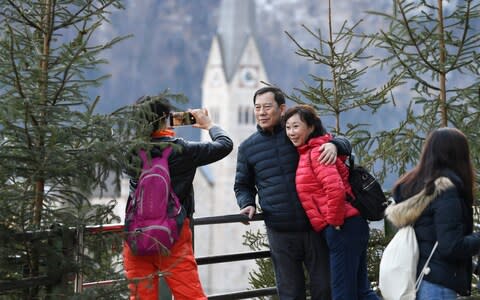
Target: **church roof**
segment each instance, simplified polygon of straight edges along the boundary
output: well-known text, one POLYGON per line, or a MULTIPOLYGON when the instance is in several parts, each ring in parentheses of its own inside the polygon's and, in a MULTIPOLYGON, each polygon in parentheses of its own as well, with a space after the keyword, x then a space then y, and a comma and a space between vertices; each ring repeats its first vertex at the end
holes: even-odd
POLYGON ((255 5, 254 0, 223 0, 221 4, 217 36, 220 43, 220 47, 224 65, 224 70, 227 81, 231 81, 249 37, 255 37, 254 27, 255 29, 255 5))

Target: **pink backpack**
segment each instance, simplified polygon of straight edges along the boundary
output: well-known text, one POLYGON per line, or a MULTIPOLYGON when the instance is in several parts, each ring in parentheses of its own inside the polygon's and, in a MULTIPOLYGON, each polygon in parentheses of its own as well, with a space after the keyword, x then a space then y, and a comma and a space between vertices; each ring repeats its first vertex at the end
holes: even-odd
POLYGON ((181 205, 177 196, 172 189, 168 163, 168 158, 172 150, 171 146, 164 149, 161 157, 156 157, 149 160, 144 150, 140 150, 139 155, 143 163, 142 170, 135 191, 131 196, 127 206, 125 222, 126 240, 134 254, 139 256, 159 254, 168 255, 173 244, 178 240, 181 227, 185 215, 181 205))

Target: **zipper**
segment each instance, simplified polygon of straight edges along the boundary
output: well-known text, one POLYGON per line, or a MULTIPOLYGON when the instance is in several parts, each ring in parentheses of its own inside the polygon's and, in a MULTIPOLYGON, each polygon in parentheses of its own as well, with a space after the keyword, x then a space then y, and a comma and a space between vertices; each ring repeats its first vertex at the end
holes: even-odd
POLYGON ((169 238, 170 241, 173 242, 173 239, 171 235, 171 230, 168 228, 164 226, 160 225, 149 225, 151 226, 142 227, 135 230, 135 232, 136 234, 144 232, 150 230, 160 230, 165 232, 168 234, 169 238))

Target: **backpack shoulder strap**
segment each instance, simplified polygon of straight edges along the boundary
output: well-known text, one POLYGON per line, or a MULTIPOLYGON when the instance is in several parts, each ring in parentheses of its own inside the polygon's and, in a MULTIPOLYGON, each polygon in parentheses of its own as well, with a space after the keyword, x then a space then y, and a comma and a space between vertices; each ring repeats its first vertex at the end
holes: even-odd
POLYGON ((162 158, 168 159, 168 158, 172 152, 172 146, 167 146, 162 152, 162 158))
MULTIPOLYGON (((140 149, 139 153, 138 154, 140 157, 144 166, 151 167, 152 163, 152 159, 148 159, 147 152, 146 153, 145 149, 140 149)), ((164 148, 164 149, 161 153, 161 157, 158 158, 162 159, 168 159, 169 155, 172 153, 172 146, 168 146, 164 148)))
POLYGON ((355 165, 355 155, 352 153, 351 153, 348 159, 349 164, 348 165, 349 169, 353 169, 355 165))

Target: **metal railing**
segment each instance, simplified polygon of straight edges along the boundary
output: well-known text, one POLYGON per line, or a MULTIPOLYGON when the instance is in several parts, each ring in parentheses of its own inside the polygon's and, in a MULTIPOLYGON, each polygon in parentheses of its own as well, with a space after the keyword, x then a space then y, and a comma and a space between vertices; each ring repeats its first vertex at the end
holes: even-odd
MULTIPOLYGON (((77 265, 82 265, 82 260, 85 254, 85 238, 87 235, 104 234, 111 234, 118 235, 124 233, 124 228, 123 224, 110 224, 98 226, 89 226, 80 229, 76 228, 72 228, 61 231, 53 229, 40 232, 34 232, 20 233, 13 238, 18 241, 47 240, 55 239, 64 234, 68 234, 72 243, 68 247, 74 256, 74 260, 77 265)), ((270 257, 270 251, 252 251, 241 253, 232 253, 221 255, 198 257, 196 259, 198 265, 205 265, 221 263, 230 263, 238 261, 265 258, 270 257)), ((249 220, 245 215, 237 215, 230 215, 195 218, 192 223, 193 229, 198 226, 232 223, 240 223, 248 221, 262 221, 264 217, 260 214, 255 215, 253 219, 249 220)), ((35 277, 12 281, 0 281, 0 291, 19 290, 29 287, 56 284, 47 276, 39 276, 35 277)), ((276 287, 270 287, 243 291, 238 291, 222 294, 209 295, 207 299, 213 299, 217 300, 226 299, 242 299, 274 295, 276 294, 276 287)), ((74 293, 81 293, 86 289, 102 287, 127 282, 126 279, 109 279, 92 282, 84 282, 84 274, 80 272, 76 272, 73 281, 73 287, 74 293)), ((192 230, 195 243, 195 230, 192 230)))
MULTIPOLYGON (((256 251, 201 257, 196 257, 197 265, 206 265, 220 263, 226 263, 238 261, 265 258, 270 257, 270 251, 256 251)), ((263 215, 257 214, 250 220, 247 216, 236 214, 234 215, 228 215, 207 217, 197 218, 193 219, 193 228, 196 226, 221 224, 232 223, 240 223, 248 221, 259 221, 263 220, 263 215)), ((276 287, 270 287, 251 290, 231 292, 230 293, 209 295, 208 299, 220 300, 235 299, 243 299, 266 296, 276 295, 276 287)), ((83 240, 85 234, 109 233, 120 234, 123 232, 123 224, 116 224, 114 225, 92 226, 87 227, 84 232, 79 232, 77 237, 78 245, 77 253, 79 258, 83 255, 84 247, 83 240)), ((79 273, 75 276, 74 285, 75 293, 80 293, 87 288, 92 288, 115 284, 124 279, 114 280, 107 280, 92 282, 83 282, 83 274, 79 273)), ((195 235, 193 229, 194 238, 195 243, 195 235)))

